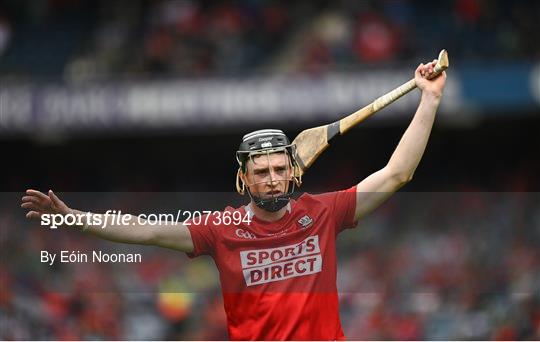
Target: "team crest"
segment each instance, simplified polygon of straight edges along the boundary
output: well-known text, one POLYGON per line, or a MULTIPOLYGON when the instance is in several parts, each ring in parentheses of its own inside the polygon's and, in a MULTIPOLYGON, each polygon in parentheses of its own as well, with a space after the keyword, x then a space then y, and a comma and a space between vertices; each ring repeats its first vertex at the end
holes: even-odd
POLYGON ((304 230, 313 224, 313 219, 307 215, 304 215, 303 217, 298 220, 298 222, 301 226, 304 230))

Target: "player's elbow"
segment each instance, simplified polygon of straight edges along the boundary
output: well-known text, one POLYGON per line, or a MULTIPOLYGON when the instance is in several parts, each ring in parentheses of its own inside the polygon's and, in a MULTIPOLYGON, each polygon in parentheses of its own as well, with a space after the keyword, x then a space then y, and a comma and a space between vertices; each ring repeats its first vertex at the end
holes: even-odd
POLYGON ((143 245, 153 245, 157 242, 158 236, 155 230, 151 229, 144 229, 147 227, 141 226, 136 227, 140 229, 134 229, 130 231, 128 239, 132 243, 143 245))
POLYGON ((387 166, 389 177, 392 181, 398 188, 403 186, 409 182, 413 179, 414 172, 411 172, 407 170, 401 170, 387 166))
POLYGON ((396 190, 401 188, 406 185, 406 184, 412 180, 413 176, 412 174, 405 174, 403 175, 396 175, 393 179, 394 186, 396 190))
POLYGON ((404 185, 410 182, 413 178, 414 173, 407 173, 397 176, 397 178, 398 182, 402 185, 404 185))
POLYGON ((159 246, 162 242, 163 239, 157 231, 157 229, 154 230, 140 236, 140 243, 144 245, 150 245, 159 246))
POLYGON ((400 188, 410 182, 413 178, 413 172, 392 172, 391 174, 391 178, 396 187, 396 188, 400 188))

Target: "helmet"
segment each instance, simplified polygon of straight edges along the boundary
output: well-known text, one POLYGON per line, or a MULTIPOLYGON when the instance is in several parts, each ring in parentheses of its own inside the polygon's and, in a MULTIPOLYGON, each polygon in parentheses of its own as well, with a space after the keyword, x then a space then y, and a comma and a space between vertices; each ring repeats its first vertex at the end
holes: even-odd
POLYGON ((293 170, 291 179, 287 180, 290 184, 286 193, 264 199, 258 194, 254 194, 247 188, 248 194, 258 207, 271 212, 277 211, 287 205, 296 186, 301 186, 301 179, 298 165, 295 159, 295 146, 291 144, 288 138, 281 130, 273 129, 259 130, 246 134, 243 138, 236 155, 237 160, 239 164, 236 181, 237 191, 243 195, 246 189, 246 185, 240 177, 241 173, 245 174, 247 169, 247 162, 255 156, 264 155, 269 155, 273 153, 285 153, 289 156, 290 166, 293 170))

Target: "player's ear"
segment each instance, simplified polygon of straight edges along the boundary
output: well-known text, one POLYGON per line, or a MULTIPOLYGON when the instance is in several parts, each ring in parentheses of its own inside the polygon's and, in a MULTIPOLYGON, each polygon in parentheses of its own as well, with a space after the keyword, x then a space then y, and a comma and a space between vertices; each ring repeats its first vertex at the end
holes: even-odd
POLYGON ((242 195, 244 195, 245 191, 245 187, 246 181, 244 173, 243 174, 242 169, 243 168, 239 167, 236 178, 236 188, 238 193, 242 195))
POLYGON ((299 188, 302 184, 302 173, 298 164, 292 157, 289 153, 287 153, 288 161, 289 161, 290 171, 288 172, 291 172, 292 179, 295 183, 299 188))
POLYGON ((292 178, 296 185, 296 186, 300 187, 302 184, 302 173, 299 166, 297 162, 293 162, 291 158, 291 170, 292 178))

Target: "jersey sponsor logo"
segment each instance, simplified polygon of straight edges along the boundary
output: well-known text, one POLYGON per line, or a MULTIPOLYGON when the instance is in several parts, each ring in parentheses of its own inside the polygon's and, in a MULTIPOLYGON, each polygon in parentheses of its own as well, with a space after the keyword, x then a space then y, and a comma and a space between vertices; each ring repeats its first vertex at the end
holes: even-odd
POLYGON ((318 235, 314 235, 307 238, 298 244, 274 248, 243 251, 240 254, 244 278, 247 286, 257 285, 321 272, 322 266, 322 257, 320 251, 318 235))
POLYGON ((298 220, 298 222, 301 226, 304 229, 308 227, 313 223, 313 219, 307 215, 304 215, 303 217, 298 220))
POLYGON ((250 232, 242 229, 238 228, 235 232, 238 237, 248 239, 256 239, 256 236, 250 232))

